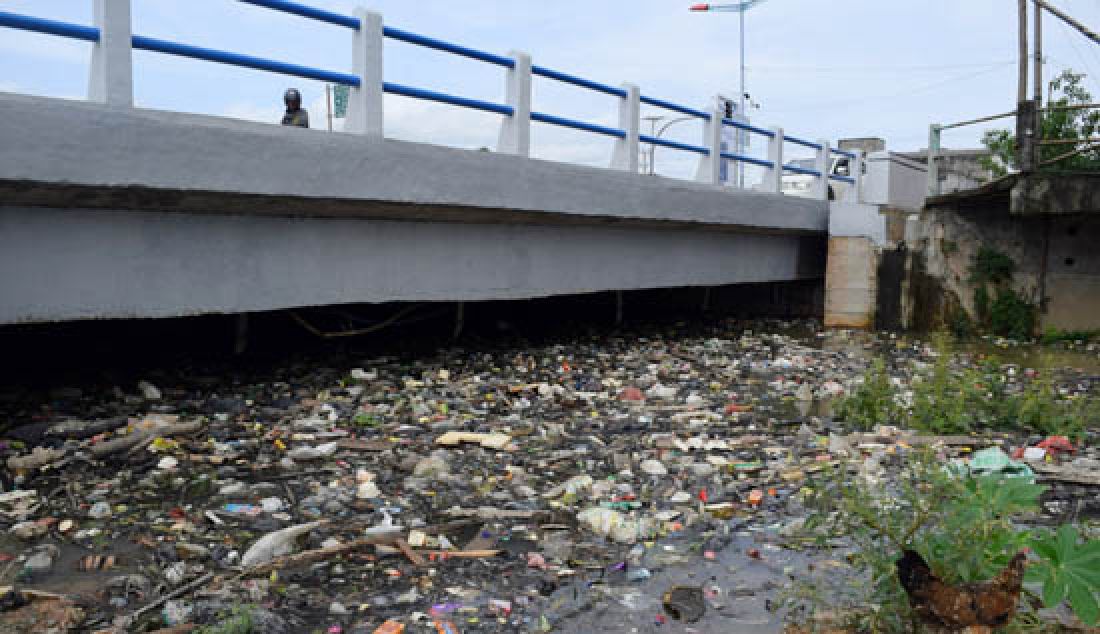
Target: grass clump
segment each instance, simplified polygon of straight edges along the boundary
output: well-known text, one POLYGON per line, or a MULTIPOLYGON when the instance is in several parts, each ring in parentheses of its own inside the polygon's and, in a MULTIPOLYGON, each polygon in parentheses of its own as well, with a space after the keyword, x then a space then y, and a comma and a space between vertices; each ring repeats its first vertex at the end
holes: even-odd
POLYGON ((1050 371, 1041 370, 1037 378, 1017 381, 1009 377, 1005 367, 992 357, 974 365, 959 365, 947 339, 940 337, 936 346, 938 354, 933 365, 915 370, 908 386, 890 377, 882 360, 875 360, 851 393, 833 405, 834 419, 846 423, 854 429, 867 430, 879 425, 896 425, 926 433, 940 435, 958 435, 987 430, 1006 431, 1022 431, 1046 435, 1062 435, 1078 441, 1084 438, 1089 428, 1100 425, 1100 400, 1091 394, 1075 395, 1063 394, 1050 371))

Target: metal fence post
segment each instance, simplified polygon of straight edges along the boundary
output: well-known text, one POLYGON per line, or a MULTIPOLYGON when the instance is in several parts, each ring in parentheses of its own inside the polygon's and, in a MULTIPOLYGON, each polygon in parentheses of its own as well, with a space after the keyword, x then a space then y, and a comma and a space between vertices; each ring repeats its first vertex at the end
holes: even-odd
POLYGON ((815 170, 819 171, 820 177, 815 181, 814 188, 814 198, 822 200, 828 200, 829 182, 829 171, 831 154, 829 141, 825 138, 817 142, 819 146, 815 158, 815 170))
POLYGON ((503 118, 498 143, 498 152, 530 157, 531 116, 532 94, 532 60, 529 54, 512 50, 510 56, 514 61, 514 67, 507 70, 506 104, 513 108, 512 116, 503 118))
POLYGON ((721 179, 722 149, 721 150, 722 132, 724 111, 712 107, 709 119, 704 122, 704 131, 703 146, 709 149, 709 153, 701 158, 699 164, 696 175, 697 181, 713 184, 719 184, 721 179))
POLYGON ((360 28, 353 35, 353 74, 359 78, 360 83, 359 87, 351 87, 349 91, 348 107, 345 128, 347 132, 382 139, 384 135, 384 48, 383 17, 380 13, 369 11, 364 8, 357 8, 353 14, 360 20, 360 28))
POLYGON ((941 192, 939 176, 939 156, 941 144, 941 139, 942 127, 938 124, 932 124, 930 128, 927 161, 927 196, 939 196, 941 192))
POLYGON ((637 174, 639 170, 640 132, 640 88, 636 85, 624 83, 621 87, 627 92, 626 96, 620 100, 619 109, 618 127, 625 132, 625 137, 615 140, 612 159, 612 168, 637 174))
POLYGON ((853 180, 845 198, 846 202, 861 203, 863 199, 862 193, 864 178, 864 159, 863 152, 857 149, 853 151, 854 156, 849 161, 849 175, 853 180))
POLYGON ((773 127, 771 130, 774 136, 769 139, 768 160, 774 165, 766 174, 764 184, 764 191, 775 193, 782 193, 782 180, 784 173, 783 167, 784 161, 784 130, 780 127, 773 127))
POLYGON ((90 68, 88 95, 89 100, 117 107, 129 107, 133 106, 131 0, 94 0, 95 24, 100 31, 100 39, 93 47, 90 68))

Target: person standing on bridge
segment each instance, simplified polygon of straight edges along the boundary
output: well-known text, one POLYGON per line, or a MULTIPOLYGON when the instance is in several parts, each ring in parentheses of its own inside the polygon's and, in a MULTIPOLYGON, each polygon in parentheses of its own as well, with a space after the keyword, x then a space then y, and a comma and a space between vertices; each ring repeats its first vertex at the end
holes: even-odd
POLYGON ((308 112, 301 107, 301 94, 297 89, 289 88, 284 95, 284 100, 286 107, 286 112, 282 120, 282 125, 309 128, 309 121, 308 112))

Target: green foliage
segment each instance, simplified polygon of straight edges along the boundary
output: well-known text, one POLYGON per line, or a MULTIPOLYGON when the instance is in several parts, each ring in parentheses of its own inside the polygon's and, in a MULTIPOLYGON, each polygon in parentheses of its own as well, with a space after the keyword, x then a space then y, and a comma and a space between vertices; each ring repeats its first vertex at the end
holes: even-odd
POLYGON ((1009 289, 1003 288, 998 290, 995 298, 989 310, 989 324, 991 332, 995 334, 1017 340, 1028 340, 1035 331, 1036 313, 1034 305, 1024 299, 1019 294, 1009 289))
POLYGON ((1071 343, 1081 341, 1086 342, 1090 342, 1100 337, 1100 331, 1095 330, 1085 331, 1071 331, 1063 330, 1051 327, 1046 329, 1043 333, 1040 340, 1042 344, 1071 343))
POLYGON ((874 361, 860 384, 851 393, 833 405, 833 418, 857 429, 866 430, 880 424, 895 424, 922 432, 941 435, 965 434, 983 430, 1007 430, 1020 429, 1044 435, 1062 435, 1078 441, 1085 437, 1088 428, 1100 425, 1100 399, 1090 395, 1071 397, 1061 394, 1050 372, 1040 372, 1039 378, 1018 383, 1010 381, 998 360, 989 358, 974 366, 956 367, 948 339, 940 337, 935 345, 939 353, 933 366, 916 372, 910 387, 912 394, 908 406, 904 405, 904 388, 893 383, 882 360, 874 361))
POLYGON ((862 381, 849 396, 839 400, 833 407, 834 417, 844 421, 857 428, 866 430, 871 429, 880 424, 891 424, 901 418, 902 410, 897 403, 895 390, 883 359, 875 359, 870 368, 865 374, 862 381))
POLYGON ((972 283, 988 283, 999 284, 1010 282, 1015 272, 1016 265, 1010 256, 989 246, 982 246, 972 259, 970 270, 971 279, 972 283))
POLYGON ((993 334, 1019 340, 1025 340, 1031 337, 1035 329, 1036 317, 1035 307, 1011 288, 1011 283, 1017 264, 1005 253, 984 245, 973 257, 970 268, 970 281, 974 288, 974 303, 975 313, 979 323, 993 334), (991 298, 989 292, 990 285, 995 289, 995 295, 991 298))
POLYGON ((234 608, 231 613, 227 614, 226 619, 217 625, 203 627, 195 630, 195 634, 261 634, 253 631, 254 627, 252 612, 253 607, 241 605, 234 608))
POLYGON ((1067 599, 1076 615, 1086 624, 1092 626, 1100 622, 1100 606, 1097 601, 1097 596, 1100 591, 1100 541, 1082 538, 1075 527, 1065 524, 1055 533, 1043 533, 1034 535, 1030 545, 1041 560, 1028 570, 1028 579, 1042 584, 1042 595, 1044 606, 1057 606, 1067 599))
MULTIPOLYGON (((795 614, 827 610, 845 615, 846 625, 857 630, 888 634, 921 631, 897 577, 896 562, 903 549, 917 549, 942 580, 950 584, 989 580, 998 574, 1015 554, 1029 545, 1038 557, 1028 570, 1029 579, 1044 583, 1044 604, 1055 608, 1067 597, 1073 610, 1085 623, 1096 623, 1096 598, 1100 588, 1100 541, 1081 538, 1073 527, 1062 527, 1054 537, 1020 528, 1020 522, 1037 513, 1044 487, 1020 478, 954 476, 934 453, 927 451, 906 456, 907 465, 889 485, 846 472, 842 467, 825 471, 807 486, 813 492, 805 502, 812 511, 805 528, 807 536, 823 548, 838 537, 853 548, 847 559, 853 574, 839 576, 833 571, 808 581, 814 590, 799 588, 785 597, 784 606, 795 614)), ((1049 631, 1025 600, 1007 631, 1049 631)))
MULTIPOLYGON (((1041 115, 1042 138, 1049 140, 1095 138, 1100 130, 1100 110, 1048 110, 1041 115)), ((1013 131, 1006 129, 987 130, 983 138, 983 144, 992 151, 992 157, 983 161, 983 166, 1000 176, 1007 174, 1010 169, 1016 169, 1016 141, 1013 131)), ((1049 83, 1050 91, 1054 97, 1047 106, 1085 105, 1093 102, 1092 96, 1084 86, 1085 74, 1076 73, 1068 68, 1049 83)), ((1044 169, 1055 171, 1100 171, 1100 149, 1094 149, 1059 161, 1044 169)), ((1051 160, 1073 149, 1074 145, 1051 145, 1040 148, 1040 162, 1051 160)), ((1082 143, 1078 148, 1086 148, 1086 144, 1082 143)))
POLYGON ((943 435, 968 433, 978 426, 979 420, 972 404, 984 400, 976 387, 974 378, 970 372, 957 373, 951 366, 952 355, 946 343, 938 346, 940 352, 930 372, 920 376, 922 380, 914 382, 912 405, 906 422, 909 427, 923 431, 943 435))

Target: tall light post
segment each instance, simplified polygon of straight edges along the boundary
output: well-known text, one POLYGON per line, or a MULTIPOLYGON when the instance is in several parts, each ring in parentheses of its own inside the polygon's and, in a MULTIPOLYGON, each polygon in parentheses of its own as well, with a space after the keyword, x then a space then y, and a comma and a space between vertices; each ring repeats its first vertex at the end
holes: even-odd
MULTIPOLYGON (((745 116, 745 103, 746 99, 745 78, 745 14, 749 10, 767 0, 742 0, 742 1, 730 4, 715 4, 703 3, 692 5, 691 12, 736 12, 740 14, 740 70, 739 113, 742 117, 745 116)), ((738 162, 738 183, 739 187, 744 187, 744 163, 738 162)), ((744 150, 743 131, 738 131, 738 140, 739 150, 744 150)))

